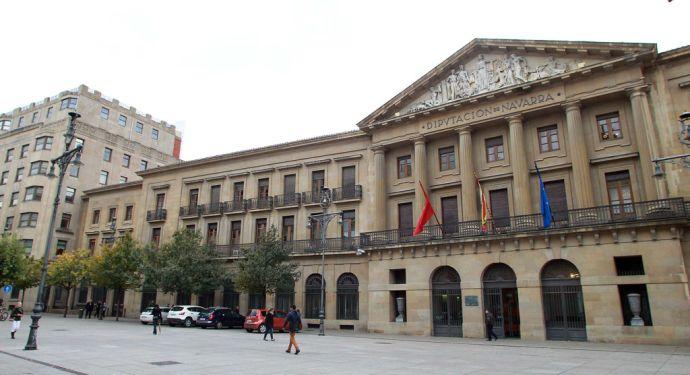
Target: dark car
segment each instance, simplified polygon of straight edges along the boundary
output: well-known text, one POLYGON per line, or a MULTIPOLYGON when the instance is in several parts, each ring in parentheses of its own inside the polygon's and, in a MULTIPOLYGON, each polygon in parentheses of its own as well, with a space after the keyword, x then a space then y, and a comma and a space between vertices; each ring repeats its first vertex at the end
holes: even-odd
POLYGON ((243 327, 245 317, 229 308, 223 307, 210 307, 207 312, 200 313, 195 324, 201 328, 214 327, 218 329, 225 327, 233 328, 234 327, 243 327))

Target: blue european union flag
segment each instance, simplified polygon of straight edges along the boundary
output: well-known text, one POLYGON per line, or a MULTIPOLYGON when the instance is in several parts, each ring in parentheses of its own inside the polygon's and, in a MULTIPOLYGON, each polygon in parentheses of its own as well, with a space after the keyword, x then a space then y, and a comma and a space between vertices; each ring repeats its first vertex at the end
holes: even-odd
POLYGON ((536 162, 534 164, 536 169, 539 181, 540 193, 540 206, 541 212, 543 219, 544 228, 549 228, 552 223, 553 217, 549 200, 545 189, 539 169, 536 162))

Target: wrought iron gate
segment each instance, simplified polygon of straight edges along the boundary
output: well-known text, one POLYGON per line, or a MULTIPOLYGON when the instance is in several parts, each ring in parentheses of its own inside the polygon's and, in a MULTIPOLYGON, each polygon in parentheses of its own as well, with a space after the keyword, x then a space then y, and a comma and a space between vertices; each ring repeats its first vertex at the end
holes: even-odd
POLYGON ((492 314, 494 318, 493 323, 493 332, 499 337, 504 337, 504 327, 503 310, 501 288, 497 287, 488 287, 485 284, 484 289, 484 302, 485 310, 489 310, 492 314))
POLYGON ((462 303, 461 290, 458 288, 447 289, 449 288, 439 288, 435 287, 432 292, 433 326, 434 336, 445 336, 462 337, 462 303))
POLYGON ((552 285, 563 281, 557 281, 542 286, 542 291, 546 331, 546 337, 550 340, 563 340, 586 341, 586 325, 582 293, 580 285, 552 285))

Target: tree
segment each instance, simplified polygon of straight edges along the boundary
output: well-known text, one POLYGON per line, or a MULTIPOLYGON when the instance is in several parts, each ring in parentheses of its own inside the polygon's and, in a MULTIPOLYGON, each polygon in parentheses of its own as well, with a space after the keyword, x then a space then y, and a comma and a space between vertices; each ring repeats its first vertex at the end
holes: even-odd
MULTIPOLYGON (((54 286, 63 288, 69 293, 74 288, 89 278, 89 253, 84 250, 78 250, 64 253, 60 255, 49 265, 48 270, 47 279, 49 284, 54 286)), ((69 307, 66 302, 63 317, 66 317, 69 307)))
MULTIPOLYGON (((138 288, 142 286, 144 268, 142 264, 144 257, 144 252, 142 246, 138 243, 128 234, 117 240, 113 246, 106 246, 102 248, 101 254, 93 259, 91 266, 91 273, 94 283, 101 286, 118 291, 138 288)), ((116 320, 119 320, 120 310, 119 306, 116 309, 116 320)), ((121 305, 123 301, 116 301, 115 305, 121 305)))
POLYGON ((33 288, 39 285, 41 275, 42 259, 36 259, 32 257, 28 257, 26 260, 27 264, 26 271, 16 279, 14 280, 13 285, 17 289, 22 291, 22 295, 21 299, 22 303, 24 300, 25 290, 33 288))
POLYGON ((3 234, 0 238, 0 285, 3 285, 12 283, 23 275, 26 271, 28 266, 26 260, 26 253, 22 242, 17 236, 10 234, 3 234))
POLYGON ((298 269, 298 265, 290 260, 290 254, 288 250, 283 247, 278 235, 276 228, 272 226, 266 235, 262 237, 256 250, 247 252, 244 257, 237 262, 237 268, 233 275, 233 282, 237 289, 243 292, 252 293, 275 293, 278 289, 286 288, 290 289, 294 287, 294 283, 300 276, 298 269))
POLYGON ((198 232, 186 229, 175 232, 171 241, 165 244, 159 249, 149 249, 146 253, 146 283, 157 287, 166 293, 193 293, 198 294, 221 287, 227 277, 227 273, 215 250, 202 244, 202 237, 198 232))

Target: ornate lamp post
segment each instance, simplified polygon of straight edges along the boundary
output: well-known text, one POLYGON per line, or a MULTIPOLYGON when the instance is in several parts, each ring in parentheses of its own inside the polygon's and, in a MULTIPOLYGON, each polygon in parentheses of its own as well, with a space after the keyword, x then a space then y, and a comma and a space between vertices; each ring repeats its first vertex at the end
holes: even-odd
MULTIPOLYGON (((654 167, 654 176, 658 177, 662 177, 664 173, 661 164, 666 162, 675 163, 677 159, 682 159, 683 167, 690 168, 690 153, 684 153, 686 154, 675 155, 653 159, 654 167)), ((684 112, 679 117, 679 141, 687 147, 690 147, 690 112, 684 112)))
POLYGON ((77 112, 69 112, 70 117, 68 128, 65 134, 65 152, 56 158, 51 160, 51 165, 48 177, 56 177, 55 172, 55 165, 57 164, 59 170, 57 175, 58 179, 57 187, 50 220, 41 271, 41 275, 36 302, 32 311, 30 330, 27 342, 24 349, 27 350, 37 350, 37 331, 39 327, 38 323, 44 310, 43 301, 47 272, 48 263, 58 207, 60 200, 61 191, 63 179, 68 167, 72 165, 78 166, 82 164, 81 160, 82 145, 78 145, 73 149, 69 150, 74 139, 75 129, 75 122, 77 118, 81 117, 77 112))
POLYGON ((325 336, 324 328, 325 308, 325 263, 326 237, 327 227, 329 223, 333 218, 342 216, 342 212, 332 213, 328 213, 327 211, 332 201, 331 189, 323 187, 321 191, 320 204, 323 210, 322 214, 311 215, 308 225, 310 228, 313 222, 319 223, 320 232, 321 262, 321 288, 320 299, 319 322, 319 336, 325 336))

